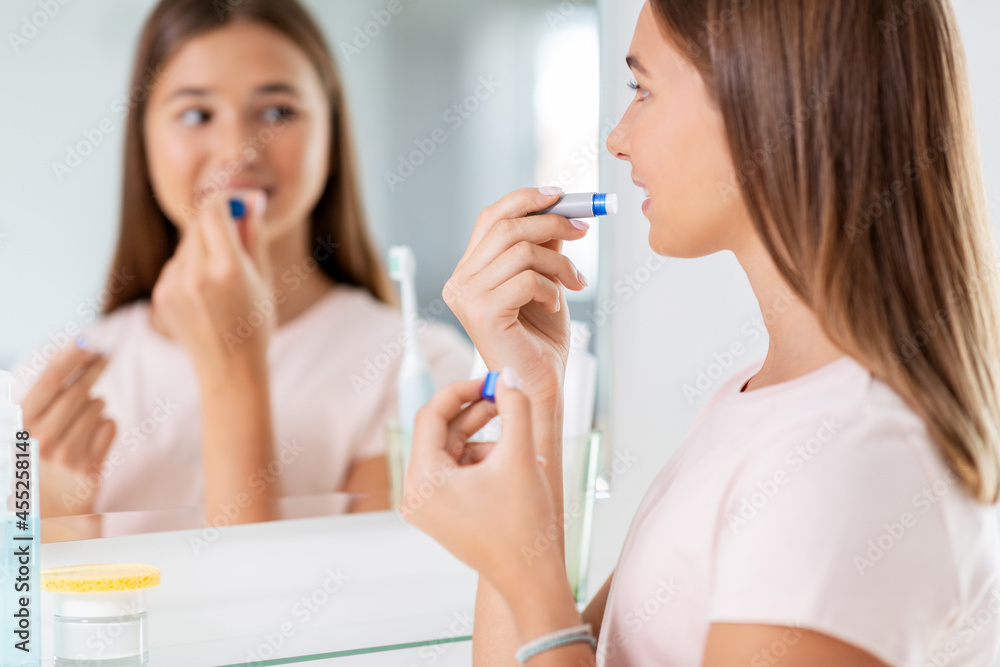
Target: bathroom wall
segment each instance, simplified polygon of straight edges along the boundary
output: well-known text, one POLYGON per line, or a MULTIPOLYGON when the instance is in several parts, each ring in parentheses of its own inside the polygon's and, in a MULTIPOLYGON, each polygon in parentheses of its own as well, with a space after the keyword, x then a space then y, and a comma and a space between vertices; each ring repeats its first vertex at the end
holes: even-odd
MULTIPOLYGON (((620 193, 623 211, 606 230, 612 241, 601 250, 605 292, 597 300, 613 299, 615 312, 601 328, 602 371, 610 374, 602 401, 601 428, 610 435, 616 472, 612 496, 597 503, 590 580, 591 592, 596 591, 614 568, 632 517, 650 483, 675 450, 703 402, 720 383, 738 369, 764 356, 767 348, 766 335, 753 340, 754 320, 761 314, 744 273, 730 252, 696 260, 656 260, 647 246, 648 221, 640 214, 641 195, 631 182, 628 165, 605 156, 601 176, 604 189, 620 193), (700 373, 719 374, 702 396, 686 397, 683 386, 696 385, 700 373), (734 342, 742 344, 744 352, 730 361, 726 352, 734 342)), ((977 0, 954 1, 966 46, 994 228, 1000 234, 1000 128, 993 120, 1000 116, 1000 94, 995 73, 1000 72, 1000 50, 993 29, 1000 21, 1000 5, 977 0)), ((602 126, 621 115, 633 93, 625 85, 632 78, 624 62, 642 0, 602 0, 600 5, 602 33, 602 126)))

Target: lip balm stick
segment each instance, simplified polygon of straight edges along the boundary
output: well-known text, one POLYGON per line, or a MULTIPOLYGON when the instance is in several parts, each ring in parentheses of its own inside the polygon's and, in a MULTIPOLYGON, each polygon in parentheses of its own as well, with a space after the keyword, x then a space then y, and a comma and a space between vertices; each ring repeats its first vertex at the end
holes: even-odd
POLYGON ((563 194, 557 203, 552 206, 529 215, 555 214, 568 218, 591 218, 618 213, 618 198, 616 194, 596 193, 563 194))

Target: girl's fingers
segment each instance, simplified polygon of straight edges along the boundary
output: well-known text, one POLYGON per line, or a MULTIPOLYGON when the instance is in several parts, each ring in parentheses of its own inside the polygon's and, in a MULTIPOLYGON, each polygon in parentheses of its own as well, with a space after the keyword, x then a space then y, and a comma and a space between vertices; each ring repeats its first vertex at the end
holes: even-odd
POLYGON ((516 316, 519 310, 532 302, 537 302, 543 305, 549 313, 554 313, 560 311, 562 294, 558 285, 550 279, 534 271, 529 270, 521 273, 492 290, 484 300, 486 304, 484 308, 486 312, 516 316))
POLYGON ((460 466, 477 464, 486 458, 497 444, 494 442, 470 442, 463 451, 458 461, 460 466))
POLYGON ((496 402, 502 421, 502 428, 497 454, 533 468, 538 465, 537 453, 532 431, 531 406, 527 395, 520 391, 520 381, 513 368, 508 367, 503 369, 497 383, 496 402))
POLYGON ((271 278, 272 274, 267 236, 265 228, 266 193, 262 190, 247 191, 246 204, 246 213, 244 222, 247 239, 247 247, 248 253, 258 271, 264 277, 267 284, 271 284, 271 278))
POLYGON ((503 253, 516 244, 523 241, 538 245, 550 244, 554 241, 560 243, 564 240, 576 240, 586 236, 586 231, 578 229, 565 218, 555 215, 543 215, 526 218, 510 218, 501 220, 491 226, 458 266, 466 275, 473 275, 481 271, 493 262, 503 253))
POLYGON ((558 201, 561 191, 554 191, 554 194, 543 194, 539 188, 522 188, 506 195, 499 200, 482 211, 477 220, 465 255, 460 263, 464 262, 473 249, 477 247, 482 239, 497 222, 505 219, 522 218, 529 214, 543 209, 554 204, 558 201))
POLYGON ((25 422, 31 425, 41 418, 44 413, 63 389, 64 384, 68 378, 78 374, 88 366, 95 363, 103 357, 90 351, 80 348, 75 345, 70 345, 62 350, 52 357, 44 371, 22 402, 22 409, 25 422))
POLYGON ((109 362, 108 358, 103 358, 95 363, 88 366, 81 376, 71 385, 63 390, 57 397, 39 420, 34 428, 38 433, 39 440, 57 441, 67 432, 72 425, 74 420, 81 412, 90 399, 90 392, 92 387, 109 362))
POLYGON ((586 286, 572 261, 562 254, 526 241, 522 241, 515 244, 477 275, 476 279, 488 289, 493 289, 517 275, 527 270, 532 270, 575 291, 581 290, 586 286))
POLYGON ((488 401, 478 400, 467 407, 451 422, 446 450, 454 459, 458 460, 467 444, 468 439, 488 424, 490 420, 497 416, 496 406, 488 401))
POLYGON ((94 432, 101 421, 105 402, 100 399, 95 399, 87 403, 67 430, 64 436, 58 438, 59 452, 50 452, 50 456, 55 453, 57 462, 62 462, 69 467, 79 468, 81 462, 85 462, 89 459, 91 442, 94 432))
POLYGON ((116 424, 113 420, 105 418, 98 423, 96 428, 92 432, 89 450, 89 459, 95 468, 99 468, 101 464, 104 460, 117 432, 116 424))
POLYGON ((462 411, 464 406, 468 403, 479 400, 483 379, 475 379, 449 384, 434 394, 431 399, 417 414, 414 429, 411 457, 411 466, 419 463, 424 464, 431 462, 447 447, 450 424, 462 411))
POLYGON ((233 193, 228 193, 214 198, 206 208, 199 221, 200 232, 204 243, 207 259, 215 266, 225 266, 236 261, 242 248, 236 222, 232 217, 229 201, 233 193))

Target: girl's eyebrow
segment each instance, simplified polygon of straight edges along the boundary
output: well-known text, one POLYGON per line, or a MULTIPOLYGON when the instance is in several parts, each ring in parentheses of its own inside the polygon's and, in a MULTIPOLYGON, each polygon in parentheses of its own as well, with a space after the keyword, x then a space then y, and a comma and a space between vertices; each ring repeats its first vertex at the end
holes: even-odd
MULTIPOLYGON (((302 97, 295 87, 287 83, 277 82, 260 85, 252 92, 256 96, 261 96, 278 93, 286 93, 298 98, 302 97)), ((207 97, 214 94, 213 89, 203 88, 188 87, 179 89, 168 96, 167 101, 171 100, 178 97, 188 96, 199 97, 207 97)))
POLYGON ((643 75, 648 77, 649 75, 648 71, 643 67, 636 56, 632 55, 628 55, 626 58, 626 62, 629 68, 643 75))

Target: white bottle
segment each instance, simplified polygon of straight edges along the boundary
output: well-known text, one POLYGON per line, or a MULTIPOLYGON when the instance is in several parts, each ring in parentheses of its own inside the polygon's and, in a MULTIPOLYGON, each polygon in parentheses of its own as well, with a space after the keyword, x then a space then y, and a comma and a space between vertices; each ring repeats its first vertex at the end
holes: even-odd
POLYGON ((591 335, 590 327, 584 322, 572 321, 570 346, 564 383, 564 414, 563 435, 565 439, 585 436, 591 432, 593 424, 596 399, 598 363, 595 357, 587 351, 591 335))

